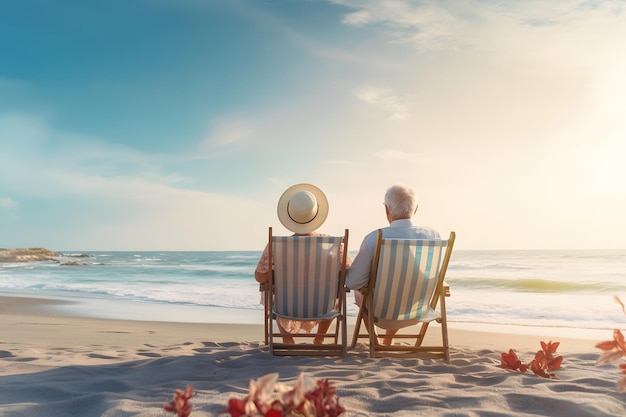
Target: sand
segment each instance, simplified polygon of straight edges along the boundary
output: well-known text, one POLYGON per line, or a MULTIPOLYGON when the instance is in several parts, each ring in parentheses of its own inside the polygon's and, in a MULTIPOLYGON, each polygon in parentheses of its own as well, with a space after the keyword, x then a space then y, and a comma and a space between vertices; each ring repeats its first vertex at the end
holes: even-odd
POLYGON ((451 328, 452 358, 450 364, 434 359, 370 359, 365 345, 360 345, 343 358, 272 357, 263 342, 262 324, 213 323, 209 324, 101 319, 82 317, 44 309, 57 301, 19 297, 0 297, 0 416, 22 417, 49 416, 105 417, 174 415, 163 410, 162 405, 171 400, 174 389, 192 385, 197 394, 191 400, 193 407, 192 417, 223 416, 229 399, 246 397, 250 380, 274 372, 279 372, 281 382, 292 383, 303 372, 317 379, 326 378, 335 386, 347 416, 514 416, 554 416, 571 417, 626 416, 626 394, 616 393, 616 384, 620 376, 616 365, 594 366, 600 352, 594 347, 595 341, 584 334, 579 338, 550 337, 549 330, 527 329, 523 332, 489 332, 451 328), (500 354, 512 347, 523 361, 530 361, 544 339, 561 341, 557 354, 565 357, 557 380, 539 378, 531 373, 523 374, 499 368, 500 354))

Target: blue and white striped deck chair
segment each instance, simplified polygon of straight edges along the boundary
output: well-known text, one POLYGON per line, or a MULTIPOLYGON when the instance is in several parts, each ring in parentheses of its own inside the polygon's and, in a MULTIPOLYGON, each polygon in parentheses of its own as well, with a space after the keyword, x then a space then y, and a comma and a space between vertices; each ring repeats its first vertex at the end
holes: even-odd
POLYGON ((271 226, 269 232, 269 261, 273 268, 273 280, 270 280, 269 292, 273 297, 266 297, 272 307, 266 315, 270 354, 275 355, 302 355, 329 356, 333 355, 344 356, 347 350, 346 295, 344 284, 348 237, 348 229, 343 236, 273 236, 271 226), (312 339, 323 334, 314 333, 289 333, 296 340, 295 344, 278 343, 275 339, 284 336, 275 330, 273 321, 278 317, 292 320, 315 321, 336 319, 330 329, 322 335, 333 339, 332 343, 314 344, 312 339), (305 340, 309 343, 298 343, 305 340))
POLYGON ((369 337, 371 357, 392 356, 419 356, 426 352, 449 361, 449 346, 446 314, 444 281, 455 239, 455 232, 451 232, 449 239, 418 240, 414 239, 384 239, 379 229, 373 262, 371 276, 357 320, 352 346, 356 344, 358 337, 369 337), (393 344, 386 346, 378 342, 377 327, 383 329, 407 329, 398 333, 392 338, 407 339, 415 339, 415 344, 393 344), (426 346, 422 344, 429 325, 434 319, 441 324, 442 345, 426 346), (369 336, 359 334, 361 322, 365 323, 369 336))

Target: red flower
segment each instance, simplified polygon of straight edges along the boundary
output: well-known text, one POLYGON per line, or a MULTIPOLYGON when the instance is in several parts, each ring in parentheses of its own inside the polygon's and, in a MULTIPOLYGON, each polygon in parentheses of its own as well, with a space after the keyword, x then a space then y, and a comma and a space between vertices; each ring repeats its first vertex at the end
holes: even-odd
POLYGON ((336 393, 336 389, 326 379, 316 381, 301 373, 293 388, 283 384, 276 384, 278 373, 273 373, 265 376, 256 381, 250 381, 250 391, 249 396, 241 400, 233 398, 229 400, 227 411, 231 417, 253 416, 258 417, 283 417, 299 415, 310 417, 337 417, 346 410, 339 405, 339 400, 336 393))
POLYGON ((546 371, 554 371, 559 369, 563 359, 563 356, 554 357, 553 355, 556 351, 560 343, 561 342, 550 342, 547 344, 542 341, 541 343, 542 349, 536 353, 535 358, 531 363, 531 369, 535 375, 546 378, 557 379, 559 378, 555 375, 546 371))
POLYGON ((245 405, 246 401, 244 400, 239 400, 234 398, 230 398, 228 402, 228 408, 227 410, 229 414, 233 417, 240 417, 245 415, 245 405))
MULTIPOLYGON (((613 363, 619 361, 622 357, 626 356, 626 343, 624 339, 624 336, 620 330, 616 329, 613 332, 613 340, 604 341, 597 344, 595 347, 604 351, 600 356, 596 362, 596 366, 613 363)), ((618 381, 617 390, 620 393, 626 393, 626 376, 624 376, 618 381)), ((626 307, 618 296, 614 294, 614 299, 621 307, 623 313, 626 314, 626 307)), ((626 364, 620 364, 619 367, 622 374, 626 374, 626 364)))
POLYGON ((517 370, 523 373, 527 371, 527 365, 523 364, 511 348, 508 353, 501 353, 501 363, 500 367, 504 369, 517 370))
POLYGON ((188 385, 186 392, 176 388, 172 402, 163 406, 164 410, 172 412, 177 413, 179 417, 189 417, 192 410, 192 406, 188 403, 189 399, 193 396, 193 391, 192 387, 188 385))
POLYGON ((613 333, 613 340, 606 341, 598 343, 595 347, 600 349, 604 351, 598 359, 595 366, 600 366, 602 365, 616 362, 624 356, 626 356, 626 344, 624 338, 624 336, 620 330, 615 329, 613 333))
POLYGON ((336 394, 336 388, 331 385, 328 379, 317 380, 317 388, 313 391, 306 394, 305 398, 311 402, 316 413, 316 416, 333 417, 337 417, 346 410, 339 404, 339 400, 336 394))
POLYGON ((511 348, 508 353, 501 353, 501 363, 500 367, 504 369, 517 370, 523 373, 530 367, 533 373, 538 376, 546 378, 558 379, 554 373, 550 373, 547 371, 554 371, 559 369, 563 359, 561 356, 555 357, 554 355, 560 343, 558 342, 550 342, 546 343, 542 341, 541 343, 542 349, 537 352, 533 361, 531 361, 530 366, 521 362, 513 350, 511 348))

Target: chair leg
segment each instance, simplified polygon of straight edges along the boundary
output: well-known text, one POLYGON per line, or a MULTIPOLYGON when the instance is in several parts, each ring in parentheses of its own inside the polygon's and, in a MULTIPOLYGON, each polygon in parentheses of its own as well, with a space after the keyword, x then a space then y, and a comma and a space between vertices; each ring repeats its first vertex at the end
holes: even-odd
POLYGON ((366 327, 369 335, 370 347, 370 357, 375 359, 376 355, 376 347, 378 344, 378 337, 376 331, 374 327, 374 323, 373 319, 371 315, 367 315, 367 321, 368 323, 366 327))
POLYGON ((271 318, 270 319, 268 326, 269 324, 269 331, 268 335, 269 339, 269 352, 272 356, 273 354, 273 349, 274 345, 273 336, 273 324, 271 318))
POLYGON ((444 350, 444 357, 446 362, 448 363, 450 362, 449 341, 448 337, 447 320, 445 300, 445 295, 442 293, 440 303, 441 319, 441 323, 442 339, 444 350))
MULTIPOLYGON (((341 320, 341 344, 342 348, 341 352, 341 356, 346 356, 347 354, 347 323, 346 316, 344 313, 343 317, 337 319, 337 320, 341 320)), ((339 325, 339 322, 336 324, 339 325)))
POLYGON ((337 325, 339 325, 339 320, 341 320, 341 336, 342 356, 346 356, 348 348, 347 343, 347 308, 344 296, 343 301, 341 308, 342 315, 337 319, 337 325))
POLYGON ((428 328, 430 323, 428 322, 424 322, 421 326, 418 338, 417 338, 415 346, 419 347, 420 346, 421 346, 428 328))
POLYGON ((358 341, 361 323, 363 320, 363 311, 360 307, 359 311, 355 325, 352 342, 349 349, 353 349, 358 341))
POLYGON ((265 321, 264 325, 265 329, 265 345, 269 345, 269 334, 272 330, 271 318, 270 303, 271 299, 269 291, 266 289, 264 293, 264 315, 265 321))

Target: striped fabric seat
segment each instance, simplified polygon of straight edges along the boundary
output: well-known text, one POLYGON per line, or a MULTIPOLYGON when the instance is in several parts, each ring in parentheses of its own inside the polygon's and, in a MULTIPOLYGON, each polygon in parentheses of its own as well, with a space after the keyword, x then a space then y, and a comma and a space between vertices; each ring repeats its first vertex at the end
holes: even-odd
POLYGON ((380 252, 373 298, 374 320, 381 323, 380 327, 387 327, 381 324, 388 320, 396 321, 411 320, 417 320, 427 322, 440 318, 440 314, 436 313, 429 305, 437 285, 443 251, 447 244, 447 240, 417 240, 399 239, 389 240, 383 239, 380 252))
POLYGON ((363 290, 363 302, 358 314, 351 348, 355 346, 359 338, 369 338, 370 357, 393 356, 418 356, 425 353, 449 360, 449 349, 445 303, 446 289, 444 285, 445 276, 456 237, 456 233, 451 231, 449 239, 418 240, 414 239, 384 239, 379 229, 377 237, 370 278, 367 288, 363 290), (441 324, 441 335, 442 343, 428 346, 422 344, 429 325, 435 319, 441 324), (376 328, 389 330, 408 329, 385 337, 387 344, 380 344, 376 328), (415 340, 412 345, 392 342, 407 339, 415 340), (362 323, 368 332, 360 333, 362 323))
POLYGON ((336 310, 336 303, 339 292, 339 273, 341 268, 340 255, 343 237, 323 236, 300 236, 280 237, 274 236, 272 240, 274 263, 274 292, 275 296, 274 311, 275 315, 291 319, 310 320, 334 318, 340 313, 336 310))
POLYGON ((347 351, 346 298, 344 283, 348 240, 348 229, 343 236, 273 236, 271 226, 269 232, 269 261, 273 268, 273 279, 264 287, 265 313, 265 337, 271 353, 275 355, 344 356, 347 351), (287 333, 287 329, 282 333, 275 328, 279 326, 274 322, 278 318, 300 321, 319 321, 334 320, 328 331, 322 334, 318 332, 313 334, 298 332, 287 333), (296 343, 279 343, 286 335, 295 339, 296 343), (315 337, 324 337, 324 341, 321 345, 315 343, 315 337))

